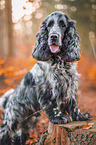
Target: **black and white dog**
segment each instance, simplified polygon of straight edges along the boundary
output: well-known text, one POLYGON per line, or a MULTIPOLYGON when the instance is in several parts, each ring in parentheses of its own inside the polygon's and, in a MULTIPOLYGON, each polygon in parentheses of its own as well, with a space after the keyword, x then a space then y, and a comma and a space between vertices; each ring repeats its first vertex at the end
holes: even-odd
POLYGON ((1 103, 1 107, 5 110, 2 119, 2 123, 0 129, 0 145, 24 145, 27 139, 28 139, 29 133, 32 128, 37 122, 37 117, 41 114, 37 113, 33 113, 41 109, 45 110, 45 111, 48 116, 50 121, 55 124, 63 124, 71 121, 70 115, 73 120, 88 120, 92 116, 88 113, 82 114, 78 108, 77 102, 78 76, 79 76, 76 70, 76 63, 80 58, 80 50, 78 42, 80 40, 77 31, 75 27, 75 22, 72 20, 65 14, 61 12, 54 12, 48 16, 43 22, 40 31, 36 37, 36 43, 32 54, 34 58, 38 60, 34 67, 26 74, 21 82, 16 89, 8 92, 0 98, 1 103), (65 110, 69 113, 66 116, 65 110), (32 113, 31 117, 27 117, 32 113))

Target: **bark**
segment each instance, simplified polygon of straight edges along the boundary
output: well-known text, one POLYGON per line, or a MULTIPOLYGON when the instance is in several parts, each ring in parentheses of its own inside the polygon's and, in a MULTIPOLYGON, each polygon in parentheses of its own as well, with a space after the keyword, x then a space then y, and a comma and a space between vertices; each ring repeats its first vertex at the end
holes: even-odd
POLYGON ((50 122, 49 121, 48 134, 47 131, 44 137, 44 132, 43 134, 40 138, 41 142, 42 143, 38 142, 37 145, 95 145, 96 143, 96 119, 92 119, 94 120, 86 121, 74 121, 70 123, 61 125, 55 125, 50 122), (44 140, 41 139, 45 138, 44 139, 44 140))

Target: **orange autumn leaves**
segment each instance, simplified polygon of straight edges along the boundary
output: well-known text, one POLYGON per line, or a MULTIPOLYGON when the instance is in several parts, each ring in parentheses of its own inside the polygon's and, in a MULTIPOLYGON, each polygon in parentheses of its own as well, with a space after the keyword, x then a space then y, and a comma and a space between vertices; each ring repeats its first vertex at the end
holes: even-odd
POLYGON ((5 62, 2 60, 0 60, 0 66, 5 62))
MULTIPOLYGON (((7 57, 6 59, 4 58, 5 59, 0 59, 0 75, 1 79, 0 81, 2 84, 2 85, 6 84, 9 86, 7 87, 13 88, 11 87, 16 87, 24 75, 33 67, 36 62, 36 60, 35 60, 30 56, 28 59, 23 56, 24 57, 14 57, 16 58, 12 57, 7 57)), ((0 90, 0 93, 2 93, 2 90, 0 90)))
MULTIPOLYGON (((11 85, 12 79, 14 79, 14 80, 18 78, 18 79, 22 77, 33 67, 36 62, 36 60, 34 60, 31 56, 28 58, 27 58, 23 56, 21 57, 7 57, 7 58, 3 60, 4 59, 0 59, 0 76, 3 75, 4 75, 4 83, 9 84, 7 85, 11 85)), ((92 84, 90 85, 95 85, 96 83, 95 84, 96 80, 96 63, 95 61, 91 61, 91 63, 89 59, 89 61, 82 56, 80 62, 79 60, 78 67, 79 71, 82 75, 81 74, 81 78, 85 78, 92 84)))
POLYGON ((78 69, 81 75, 81 80, 84 79, 87 81, 90 86, 94 88, 95 86, 96 88, 96 61, 93 59, 89 60, 91 59, 86 58, 83 56, 81 56, 81 59, 78 63, 78 69))
POLYGON ((0 75, 5 74, 6 74, 7 78, 8 77, 16 76, 19 75, 17 76, 25 74, 28 70, 28 68, 33 67, 33 66, 36 62, 34 59, 30 58, 27 60, 22 59, 24 58, 19 59, 21 58, 17 57, 17 61, 15 60, 14 62, 14 57, 10 57, 12 58, 7 58, 7 61, 4 62, 4 60, 0 60, 0 75))
POLYGON ((96 82, 96 64, 94 63, 91 67, 88 73, 88 77, 91 82, 96 82))
MULTIPOLYGON (((5 58, 1 59, 0 60, 0 75, 3 82, 3 84, 7 84, 8 85, 7 88, 9 88, 9 89, 13 87, 16 87, 24 75, 33 67, 36 62, 36 60, 31 57, 31 56, 27 58, 23 55, 22 56, 10 57, 5 58), (3 75, 3 80, 2 78, 3 75)), ((96 63, 95 61, 91 61, 87 59, 83 56, 82 55, 81 59, 78 64, 78 69, 81 74, 81 79, 84 78, 82 79, 87 79, 88 82, 91 87, 96 87, 96 63)), ((0 93, 2 94, 2 89, 1 87, 0 93)), ((5 91, 6 93, 6 88, 5 91)), ((3 92, 4 94, 4 89, 3 92)))

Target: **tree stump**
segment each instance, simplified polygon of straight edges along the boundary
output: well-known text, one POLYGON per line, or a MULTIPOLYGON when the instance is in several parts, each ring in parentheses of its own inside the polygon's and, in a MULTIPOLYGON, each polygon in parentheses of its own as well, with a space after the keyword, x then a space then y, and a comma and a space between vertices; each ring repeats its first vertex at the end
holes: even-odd
POLYGON ((39 140, 38 145, 96 145, 96 119, 92 119, 94 120, 86 121, 75 121, 65 124, 63 124, 55 125, 50 122, 49 123, 48 132, 44 134, 43 135, 43 140, 42 142, 42 137, 40 138, 41 142, 39 140))

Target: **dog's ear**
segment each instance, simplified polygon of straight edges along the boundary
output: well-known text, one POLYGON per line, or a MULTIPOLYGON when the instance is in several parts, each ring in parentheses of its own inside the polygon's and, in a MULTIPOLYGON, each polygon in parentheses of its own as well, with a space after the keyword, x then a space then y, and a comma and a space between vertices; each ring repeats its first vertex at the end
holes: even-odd
POLYGON ((68 21, 67 19, 68 23, 68 27, 67 27, 63 41, 64 59, 69 62, 78 61, 80 58, 80 53, 81 51, 79 45, 80 38, 76 29, 75 24, 76 22, 72 20, 70 20, 67 16, 68 21))
POLYGON ((48 32, 46 26, 46 21, 48 20, 44 20, 41 27, 40 26, 40 31, 39 32, 36 36, 36 40, 35 45, 33 49, 32 55, 34 59, 35 58, 36 60, 45 61, 46 61, 50 59, 51 55, 48 44, 48 32))

